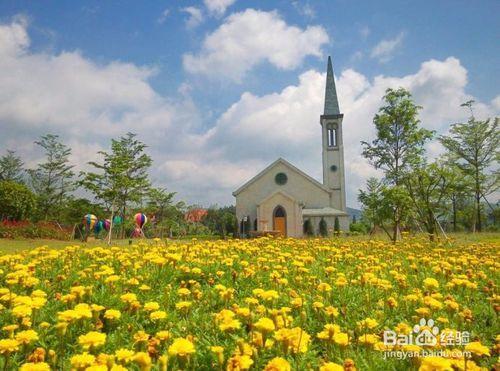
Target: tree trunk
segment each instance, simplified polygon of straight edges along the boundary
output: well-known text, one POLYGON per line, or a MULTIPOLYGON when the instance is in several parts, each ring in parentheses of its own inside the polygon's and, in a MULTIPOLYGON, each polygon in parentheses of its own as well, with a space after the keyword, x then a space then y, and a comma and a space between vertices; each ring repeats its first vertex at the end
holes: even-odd
POLYGON ((452 204, 453 222, 453 232, 456 232, 457 230, 457 219, 456 202, 456 197, 457 196, 453 195, 452 200, 452 204))

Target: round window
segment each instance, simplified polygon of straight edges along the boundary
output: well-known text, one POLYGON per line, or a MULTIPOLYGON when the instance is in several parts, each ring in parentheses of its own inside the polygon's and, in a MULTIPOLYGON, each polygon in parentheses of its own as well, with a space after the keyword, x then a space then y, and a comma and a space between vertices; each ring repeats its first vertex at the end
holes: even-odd
POLYGON ((330 170, 333 172, 337 171, 337 166, 335 165, 331 165, 330 170))
POLYGON ((275 181, 278 185, 282 185, 286 184, 288 179, 286 174, 284 173, 277 173, 275 177, 275 181))

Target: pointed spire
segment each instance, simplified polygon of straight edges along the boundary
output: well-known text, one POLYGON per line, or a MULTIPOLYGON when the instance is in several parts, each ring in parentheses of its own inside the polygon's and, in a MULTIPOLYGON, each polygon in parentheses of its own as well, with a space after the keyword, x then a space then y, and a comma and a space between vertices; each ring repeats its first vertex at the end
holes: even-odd
POLYGON ((340 114, 339 106, 338 101, 335 83, 332 64, 330 55, 328 58, 327 74, 325 96, 324 115, 336 115, 340 114))

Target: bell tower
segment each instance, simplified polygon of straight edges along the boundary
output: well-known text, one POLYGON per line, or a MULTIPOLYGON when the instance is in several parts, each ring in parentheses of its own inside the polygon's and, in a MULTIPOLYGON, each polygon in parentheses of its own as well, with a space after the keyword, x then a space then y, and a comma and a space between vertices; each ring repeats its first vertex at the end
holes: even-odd
POLYGON ((324 109, 324 113, 320 117, 320 122, 322 129, 322 151, 323 173, 323 184, 331 191, 330 202, 331 207, 342 211, 346 211, 345 181, 344 160, 342 125, 343 115, 340 111, 338 101, 331 59, 330 55, 328 58, 324 109))

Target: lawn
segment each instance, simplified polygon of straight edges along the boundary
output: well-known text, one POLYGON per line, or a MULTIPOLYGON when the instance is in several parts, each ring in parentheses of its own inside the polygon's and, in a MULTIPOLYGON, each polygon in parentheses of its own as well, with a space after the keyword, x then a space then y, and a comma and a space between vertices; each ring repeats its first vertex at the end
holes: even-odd
POLYGON ((395 245, 381 239, 370 240, 366 237, 323 239, 186 240, 165 242, 157 240, 116 241, 111 248, 99 242, 90 243, 43 241, 0 241, 0 249, 16 253, 0 255, 0 355, 0 368, 9 369, 98 370, 215 370, 367 370, 471 370, 495 367, 495 355, 500 344, 498 312, 500 308, 499 234, 455 235, 452 242, 429 243, 425 238, 409 238, 395 245), (387 334, 407 339, 406 343, 387 343, 387 334), (426 330, 436 342, 415 342, 426 330), (417 355, 403 360, 401 354, 417 355))

